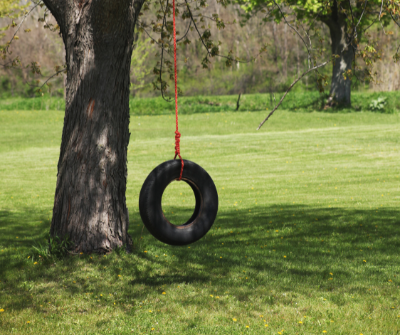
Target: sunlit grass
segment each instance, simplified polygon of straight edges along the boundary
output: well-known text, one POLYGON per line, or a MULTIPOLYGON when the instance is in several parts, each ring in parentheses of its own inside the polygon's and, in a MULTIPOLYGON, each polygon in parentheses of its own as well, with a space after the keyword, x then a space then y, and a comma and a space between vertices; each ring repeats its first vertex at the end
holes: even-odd
MULTIPOLYGON (((206 237, 191 246, 173 247, 158 242, 143 227, 138 210, 138 197, 142 183, 153 168, 174 155, 174 118, 169 116, 132 116, 128 163, 128 184, 127 199, 130 217, 130 231, 136 248, 129 256, 122 251, 108 255, 78 255, 48 264, 34 257, 32 246, 42 242, 49 229, 52 210, 63 116, 61 112, 6 111, 0 114, 0 333, 33 334, 152 334, 326 334, 396 334, 400 328, 400 263, 399 248, 400 116, 366 113, 336 114, 279 112, 258 132, 254 131, 265 112, 224 113, 185 115, 180 118, 181 150, 183 157, 194 161, 207 170, 218 188, 220 209, 216 222, 206 237)), ((177 182, 166 191, 163 207, 174 223, 191 215, 193 206, 190 189, 177 182)))

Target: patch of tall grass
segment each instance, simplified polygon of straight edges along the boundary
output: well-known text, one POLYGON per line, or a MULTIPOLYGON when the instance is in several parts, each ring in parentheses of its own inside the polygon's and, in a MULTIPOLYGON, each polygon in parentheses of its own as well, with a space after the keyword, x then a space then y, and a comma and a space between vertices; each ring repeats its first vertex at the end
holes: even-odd
MULTIPOLYGON (((381 113, 395 113, 400 111, 400 92, 356 92, 352 93, 352 108, 336 108, 324 109, 328 95, 317 92, 290 92, 286 97, 279 109, 288 110, 294 112, 309 112, 317 110, 322 112, 335 113, 362 112, 371 111, 381 113)), ((213 96, 179 97, 179 110, 181 114, 188 114, 221 112, 236 111, 238 95, 231 95, 229 96, 213 96)), ((17 98, 0 100, 0 110, 65 110, 65 102, 63 98, 45 97, 29 98, 17 98)), ((168 102, 161 97, 155 98, 131 98, 129 102, 130 111, 132 115, 164 115, 173 114, 175 110, 173 99, 168 102)), ((270 94, 250 94, 242 95, 239 101, 239 111, 254 111, 271 110, 281 98, 284 93, 272 93, 270 94)))

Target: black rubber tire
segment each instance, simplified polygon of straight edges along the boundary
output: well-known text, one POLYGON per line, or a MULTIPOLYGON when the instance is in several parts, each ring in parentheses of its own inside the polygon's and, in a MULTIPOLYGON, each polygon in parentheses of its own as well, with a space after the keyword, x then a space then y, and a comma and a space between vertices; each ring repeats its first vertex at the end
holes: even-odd
POLYGON ((188 245, 202 238, 209 230, 212 226, 216 217, 218 209, 218 196, 216 188, 213 181, 207 172, 203 168, 191 161, 184 160, 184 167, 182 176, 182 180, 190 185, 194 193, 196 201, 196 205, 192 216, 187 222, 181 225, 174 225, 169 222, 164 215, 162 209, 162 196, 167 186, 173 181, 178 179, 180 174, 181 164, 180 160, 171 160, 161 164, 154 169, 145 180, 140 193, 139 202, 140 215, 145 226, 154 237, 163 242, 172 245, 188 245))

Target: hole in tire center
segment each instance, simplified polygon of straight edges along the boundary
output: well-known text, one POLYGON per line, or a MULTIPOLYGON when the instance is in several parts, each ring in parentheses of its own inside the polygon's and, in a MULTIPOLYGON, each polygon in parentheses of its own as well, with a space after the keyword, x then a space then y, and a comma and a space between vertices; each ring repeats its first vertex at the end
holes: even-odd
POLYGON ((164 191, 162 198, 162 208, 164 215, 168 221, 172 224, 177 225, 183 225, 190 219, 194 212, 196 203, 195 196, 193 191, 189 184, 184 181, 174 181, 170 183, 164 191))

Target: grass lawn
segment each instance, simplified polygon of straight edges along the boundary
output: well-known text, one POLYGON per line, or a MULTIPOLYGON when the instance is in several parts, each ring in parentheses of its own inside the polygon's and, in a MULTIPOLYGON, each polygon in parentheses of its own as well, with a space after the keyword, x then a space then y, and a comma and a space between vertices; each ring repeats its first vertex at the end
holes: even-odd
MULTIPOLYGON (((181 149, 184 158, 192 160, 204 167, 213 178, 219 193, 219 212, 216 222, 206 237, 190 246, 172 247, 157 241, 143 228, 138 209, 138 196, 143 181, 153 168, 174 155, 174 117, 169 115, 149 116, 131 116, 131 141, 129 146, 127 200, 130 216, 130 230, 135 246, 133 253, 117 252, 105 256, 83 255, 47 262, 36 256, 31 246, 44 242, 51 219, 63 118, 61 111, 0 111, 0 334, 356 334, 399 334, 400 326, 400 136, 400 114, 349 113, 345 114, 276 112, 260 131, 254 131, 267 112, 227 112, 184 115, 180 117, 181 149)), ((193 210, 194 197, 183 182, 177 182, 168 188, 163 199, 163 208, 172 222, 182 222, 193 210)))

